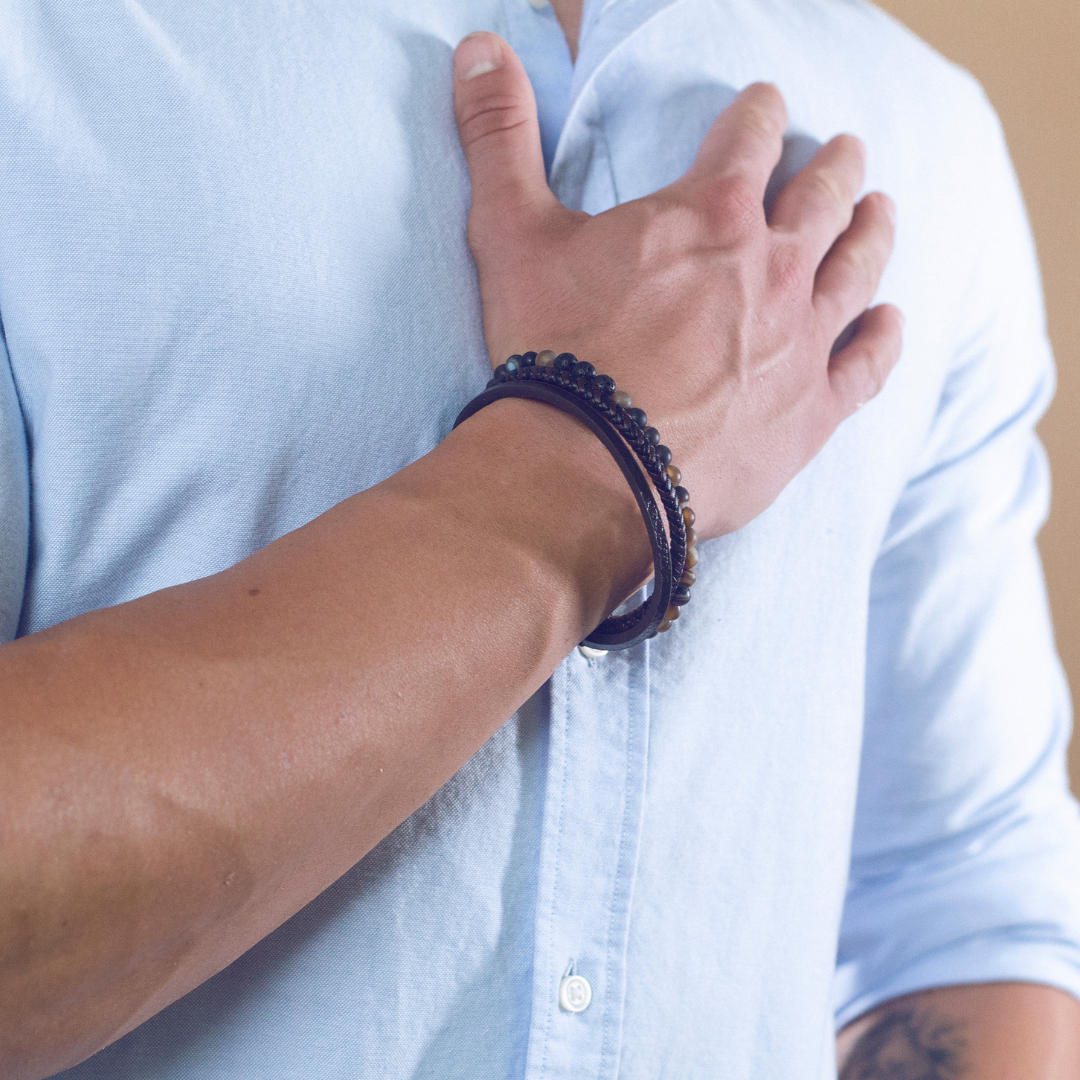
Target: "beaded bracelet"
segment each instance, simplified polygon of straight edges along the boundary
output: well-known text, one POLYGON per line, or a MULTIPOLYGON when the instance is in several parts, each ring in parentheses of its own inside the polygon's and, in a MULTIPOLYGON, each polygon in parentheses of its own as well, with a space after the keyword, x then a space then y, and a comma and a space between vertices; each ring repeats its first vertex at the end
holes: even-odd
POLYGON ((468 404, 455 421, 455 427, 492 402, 509 396, 543 401, 579 419, 597 435, 615 459, 633 491, 649 535, 654 561, 654 588, 647 600, 629 613, 607 617, 581 644, 604 650, 623 650, 669 629, 689 600, 698 560, 693 524, 695 519, 679 470, 671 463, 671 451, 661 444, 658 429, 649 426, 645 412, 633 406, 630 396, 617 388, 611 377, 596 374, 594 367, 570 354, 549 351, 515 354, 497 367, 485 390, 468 404), (659 495, 668 526, 666 534, 653 491, 659 495))

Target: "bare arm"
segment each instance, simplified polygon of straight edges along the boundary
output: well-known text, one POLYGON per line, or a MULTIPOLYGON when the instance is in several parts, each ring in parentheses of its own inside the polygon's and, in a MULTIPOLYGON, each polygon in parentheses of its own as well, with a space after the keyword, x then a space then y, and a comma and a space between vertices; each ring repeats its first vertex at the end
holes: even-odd
MULTIPOLYGON (((88 614, 0 649, 0 1074, 12 1080, 50 1075, 107 1044, 219 970, 318 894, 433 793, 545 679, 583 635, 647 577, 650 561, 643 528, 618 470, 591 436, 564 416, 529 402, 500 402, 468 422, 430 455, 221 574, 88 614)), ((785 112, 775 89, 753 87, 716 123, 688 177, 657 195, 592 218, 564 210, 545 185, 531 90, 507 46, 488 34, 459 49, 457 114, 474 187, 469 236, 479 266, 487 339, 494 358, 531 346, 574 350, 630 388, 674 450, 694 497, 702 539, 736 528, 764 508, 859 403, 877 392, 900 349, 896 310, 873 308, 850 344, 830 358, 831 342, 870 302, 891 244, 890 205, 880 196, 853 203, 862 178, 862 151, 853 139, 835 139, 779 199, 770 224, 761 209, 764 186, 780 152, 785 112)))
POLYGON ((890 1001, 848 1025, 838 1036, 837 1046, 840 1080, 1075 1080, 1080 1074, 1080 1004, 1071 995, 1047 986, 1023 983, 1000 983, 937 988, 890 1001))

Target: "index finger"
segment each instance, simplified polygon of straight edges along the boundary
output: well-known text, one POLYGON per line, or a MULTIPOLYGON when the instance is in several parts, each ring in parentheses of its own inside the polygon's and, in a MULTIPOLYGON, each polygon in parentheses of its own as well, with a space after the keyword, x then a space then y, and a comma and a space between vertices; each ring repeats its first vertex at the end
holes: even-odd
POLYGON ((756 83, 747 86, 719 116, 706 135, 687 177, 709 180, 743 179, 763 204, 765 190, 770 177, 781 156, 783 135, 787 124, 786 108, 780 91, 770 83, 756 83))

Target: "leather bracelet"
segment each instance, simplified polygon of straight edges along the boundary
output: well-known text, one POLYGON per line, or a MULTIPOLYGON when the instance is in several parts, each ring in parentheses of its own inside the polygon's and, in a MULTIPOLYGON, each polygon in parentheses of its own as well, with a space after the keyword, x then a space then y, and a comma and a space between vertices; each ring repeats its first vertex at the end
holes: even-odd
POLYGON ((575 417, 595 433, 617 462, 633 492, 648 531, 654 562, 654 588, 646 601, 631 611, 606 618, 581 644, 598 650, 624 650, 669 629, 689 599, 698 560, 693 529, 694 515, 678 469, 671 462, 670 450, 659 443, 659 432, 648 425, 646 413, 633 407, 630 396, 617 389, 611 377, 596 374, 594 367, 569 353, 558 354, 550 350, 513 355, 497 367, 485 390, 464 408, 455 422, 455 427, 492 402, 509 396, 543 401, 575 417), (655 496, 659 498, 669 527, 666 534, 655 496))

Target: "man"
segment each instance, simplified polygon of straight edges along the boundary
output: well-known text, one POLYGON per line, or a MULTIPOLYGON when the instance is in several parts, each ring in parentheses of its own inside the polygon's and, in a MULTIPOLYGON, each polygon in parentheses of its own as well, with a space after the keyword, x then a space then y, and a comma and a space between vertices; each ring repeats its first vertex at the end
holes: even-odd
POLYGON ((16 641, 3 648, 4 1075, 94 1077, 831 1076, 837 1024, 846 1075, 1075 1075, 1080 983, 1077 822, 1060 761, 1068 724, 1032 543, 1045 503, 1045 469, 1030 430, 1050 391, 1031 249, 998 131, 977 90, 873 10, 857 5, 631 1, 586 7, 574 66, 554 11, 523 4, 95 5, 77 13, 23 0, 5 11, 1 304, 7 352, 5 609, 16 641), (636 650, 586 657, 573 644, 648 576, 649 553, 630 492, 589 432, 531 402, 498 403, 444 439, 456 413, 511 350, 571 349, 628 388, 670 444, 692 494, 704 545, 693 602, 670 633, 636 650), (893 239, 889 201, 862 199, 863 151, 844 129, 865 139, 871 182, 897 197, 901 239, 880 291, 908 314, 903 360, 873 402, 900 349, 897 308, 871 303, 893 239), (545 83, 538 129, 525 72, 497 38, 468 37, 456 54, 454 88, 465 170, 450 112, 450 47, 475 28, 499 28, 545 83), (792 112, 788 163, 814 160, 761 209, 786 123, 780 98, 761 79, 779 84, 792 112))

